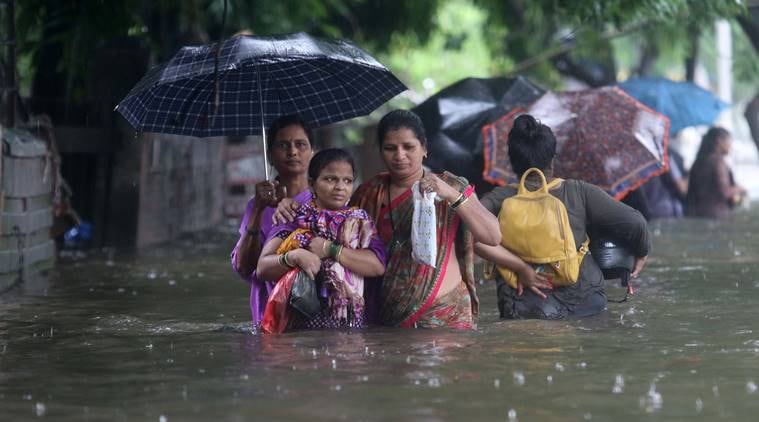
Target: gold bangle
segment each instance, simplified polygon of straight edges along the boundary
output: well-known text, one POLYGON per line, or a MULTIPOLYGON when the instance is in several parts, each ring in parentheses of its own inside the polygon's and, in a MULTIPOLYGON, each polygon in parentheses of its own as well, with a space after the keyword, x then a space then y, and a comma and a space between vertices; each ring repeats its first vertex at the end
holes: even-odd
POLYGON ((291 264, 288 259, 288 255, 290 251, 288 251, 281 255, 281 257, 282 261, 287 268, 292 268, 295 266, 291 264))
POLYGON ((463 205, 469 200, 471 196, 467 197, 454 208, 452 207, 454 210, 454 211, 461 207, 463 205))
POLYGON ((455 210, 465 199, 464 193, 462 191, 457 198, 456 199, 456 200, 451 203, 450 202, 450 207, 455 210))

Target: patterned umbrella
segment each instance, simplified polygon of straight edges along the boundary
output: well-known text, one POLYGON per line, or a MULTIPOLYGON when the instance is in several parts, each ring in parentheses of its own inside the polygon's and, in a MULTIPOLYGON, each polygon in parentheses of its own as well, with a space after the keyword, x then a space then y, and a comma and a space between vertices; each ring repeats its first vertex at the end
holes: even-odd
POLYGON ((646 105, 668 117, 671 123, 670 128, 670 134, 674 134, 686 127, 711 124, 727 105, 712 93, 690 82, 677 82, 663 78, 640 78, 631 79, 619 84, 620 88, 630 95, 646 105))
POLYGON ((237 36, 223 42, 217 56, 216 44, 183 48, 167 63, 151 70, 115 108, 138 130, 200 137, 263 134, 265 128, 278 116, 297 113, 315 127, 367 114, 407 88, 391 72, 366 52, 350 42, 341 40, 321 40, 302 33, 272 37, 237 36))
POLYGON ((559 177, 580 179, 597 185, 619 200, 652 177, 665 172, 668 167, 667 147, 669 136, 669 120, 663 115, 650 109, 615 86, 580 91, 556 93, 548 92, 529 107, 515 109, 482 129, 485 142, 485 161, 484 178, 494 184, 503 185, 515 179, 509 160, 507 139, 514 120, 520 114, 529 113, 551 128, 557 139, 557 155, 553 172, 559 177))

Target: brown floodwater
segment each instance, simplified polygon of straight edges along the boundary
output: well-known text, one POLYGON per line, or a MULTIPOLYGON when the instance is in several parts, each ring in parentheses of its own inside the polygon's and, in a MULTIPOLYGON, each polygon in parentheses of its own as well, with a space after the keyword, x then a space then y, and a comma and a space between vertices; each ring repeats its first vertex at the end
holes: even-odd
MULTIPOLYGON (((228 254, 236 238, 233 229, 204 233, 137 253, 108 250, 64 259, 47 275, 30 276, 24 283, 0 295, 0 420, 52 419, 59 421, 113 420, 196 421, 217 420, 316 420, 527 421, 752 420, 759 411, 759 312, 759 207, 740 211, 729 221, 678 220, 652 223, 654 251, 637 286, 637 293, 628 303, 610 305, 602 315, 578 321, 499 321, 493 284, 480 285, 482 314, 476 331, 371 329, 363 331, 299 332, 276 336, 253 334, 249 327, 248 288, 230 270, 228 254)), ((609 297, 621 297, 624 291, 610 283, 609 297)))

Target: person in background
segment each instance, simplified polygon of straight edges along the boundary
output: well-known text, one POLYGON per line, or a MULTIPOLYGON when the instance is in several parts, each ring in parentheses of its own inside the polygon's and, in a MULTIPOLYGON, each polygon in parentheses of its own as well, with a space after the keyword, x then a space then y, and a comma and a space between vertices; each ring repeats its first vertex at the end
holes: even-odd
POLYGON ((725 159, 731 148, 731 135, 726 129, 719 127, 711 127, 704 136, 690 171, 689 187, 686 199, 686 215, 694 217, 717 218, 724 218, 730 215, 731 209, 742 202, 746 195, 746 190, 735 183, 732 173, 725 159))
POLYGON ((231 254, 232 267, 242 278, 250 283, 250 304, 253 324, 256 328, 261 320, 268 297, 274 287, 275 282, 260 279, 256 272, 256 265, 259 259, 262 247, 271 237, 272 217, 278 203, 284 198, 292 198, 300 203, 306 203, 312 200, 311 191, 308 187, 307 170, 313 154, 311 130, 298 115, 285 115, 275 120, 267 130, 267 144, 270 161, 279 175, 274 182, 264 181, 257 184, 255 195, 248 203, 239 230, 240 236, 231 254))
MULTIPOLYGON (((559 199, 566 207, 570 226, 578 250, 591 229, 610 235, 632 250, 636 257, 631 277, 637 277, 644 266, 650 247, 646 220, 638 211, 614 199, 597 186, 578 180, 557 180, 553 175, 553 163, 556 153, 556 140, 550 128, 526 113, 516 118, 508 137, 508 153, 512 167, 519 178, 530 168, 537 168, 543 172, 549 185, 549 193, 559 199)), ((496 274, 498 305, 501 317, 507 319, 559 319, 585 317, 599 313, 605 309, 607 302, 604 277, 599 267, 590 254, 585 255, 580 265, 578 280, 574 284, 556 288, 544 277, 537 275, 533 267, 499 244, 494 246, 477 243, 474 250, 478 255, 500 267, 508 268, 518 275, 517 288, 513 288, 501 278, 500 274, 496 274)), ((512 186, 497 187, 482 198, 482 204, 494 215, 498 215, 504 200, 517 194, 517 189, 512 186)), ((527 176, 525 184, 530 191, 542 185, 538 174, 532 173, 527 176)))
POLYGON ((668 149, 669 165, 669 170, 662 174, 653 178, 642 185, 639 189, 645 197, 646 211, 640 210, 648 219, 665 218, 678 218, 684 216, 684 203, 687 192, 688 181, 683 169, 683 161, 681 156, 672 149, 668 149))

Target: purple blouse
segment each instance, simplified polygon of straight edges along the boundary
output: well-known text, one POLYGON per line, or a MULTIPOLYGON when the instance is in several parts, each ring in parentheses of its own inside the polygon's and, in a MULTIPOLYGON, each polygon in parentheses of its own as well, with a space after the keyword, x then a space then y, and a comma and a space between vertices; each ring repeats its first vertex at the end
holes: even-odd
MULTIPOLYGON (((250 297, 250 305, 253 324, 257 326, 262 318, 269 295, 275 285, 276 281, 259 280, 254 269, 245 280, 251 284, 250 297)), ((231 261, 233 269, 239 274, 240 272, 236 265, 236 256, 246 230, 251 215, 252 215, 256 199, 252 198, 249 201, 239 229, 240 238, 231 253, 231 261)), ((271 207, 267 207, 262 211, 260 226, 261 233, 260 237, 262 246, 272 237, 272 217, 277 208, 271 207)), ((306 189, 292 198, 300 204, 311 201, 312 197, 310 189, 306 189)))

